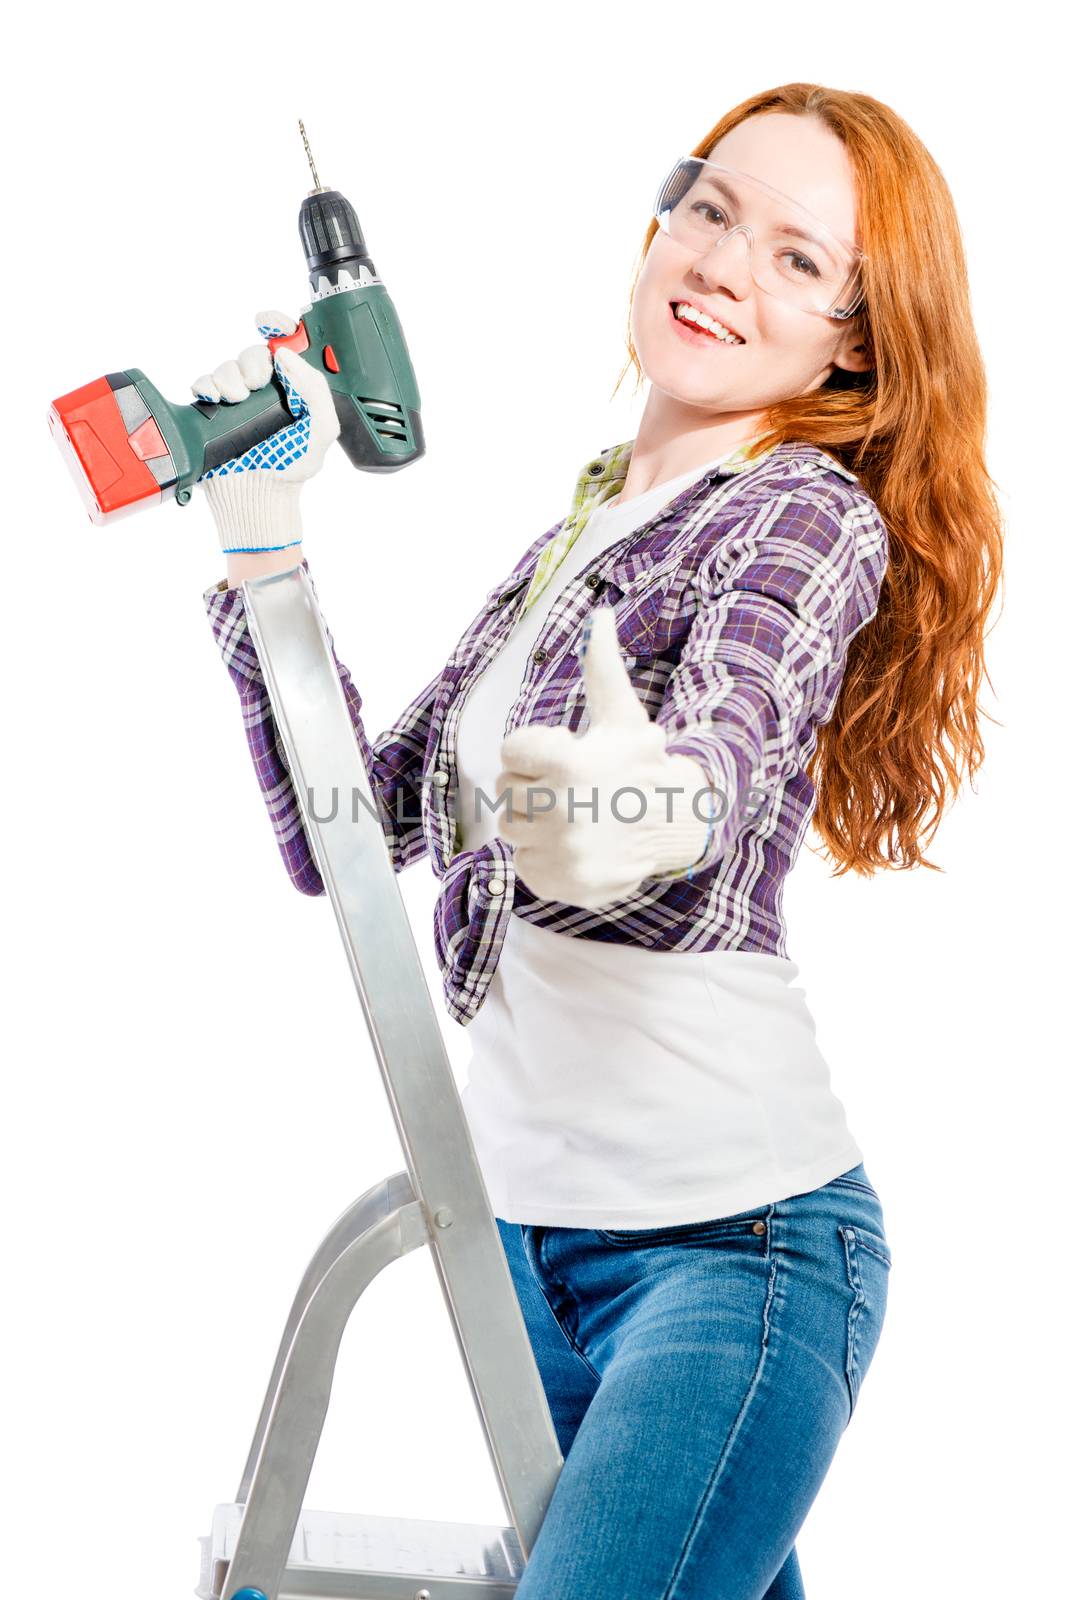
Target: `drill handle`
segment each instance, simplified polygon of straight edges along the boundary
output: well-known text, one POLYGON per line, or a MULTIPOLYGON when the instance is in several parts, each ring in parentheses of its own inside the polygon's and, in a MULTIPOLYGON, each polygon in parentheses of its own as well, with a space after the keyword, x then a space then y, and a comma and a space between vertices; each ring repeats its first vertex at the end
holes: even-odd
POLYGON ((203 461, 197 463, 201 472, 206 472, 235 457, 239 457, 271 434, 290 426, 295 420, 286 400, 285 389, 275 373, 268 384, 250 394, 246 401, 231 403, 194 402, 190 409, 199 414, 207 425, 203 434, 203 461))

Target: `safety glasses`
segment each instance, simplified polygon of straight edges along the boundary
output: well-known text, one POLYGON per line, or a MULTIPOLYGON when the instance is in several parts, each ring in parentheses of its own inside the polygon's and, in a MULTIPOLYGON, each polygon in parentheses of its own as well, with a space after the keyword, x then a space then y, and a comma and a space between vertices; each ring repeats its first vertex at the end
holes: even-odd
POLYGON ((738 237, 745 241, 752 280, 765 292, 807 313, 844 321, 855 314, 863 300, 862 273, 863 251, 839 237, 803 206, 756 178, 705 159, 690 156, 679 159, 659 188, 654 210, 657 222, 673 241, 702 256, 738 237))

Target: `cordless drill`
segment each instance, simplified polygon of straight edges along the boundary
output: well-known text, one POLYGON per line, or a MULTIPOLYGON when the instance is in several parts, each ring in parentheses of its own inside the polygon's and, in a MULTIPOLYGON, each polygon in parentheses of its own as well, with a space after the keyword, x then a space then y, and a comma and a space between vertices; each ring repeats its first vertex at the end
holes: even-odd
MULTIPOLYGON (((396 310, 369 257, 357 215, 340 191, 321 185, 301 121, 300 128, 315 184, 300 207, 298 224, 313 295, 294 333, 267 339, 271 350, 287 345, 327 377, 340 424, 340 444, 353 466, 365 471, 390 473, 420 458, 425 451, 417 383, 396 310)), ((171 404, 136 367, 104 376, 53 401, 48 418, 52 433, 75 478, 92 521, 98 525, 172 496, 181 506, 189 502, 195 482, 206 471, 237 455, 293 422, 278 375, 242 402, 171 404)))

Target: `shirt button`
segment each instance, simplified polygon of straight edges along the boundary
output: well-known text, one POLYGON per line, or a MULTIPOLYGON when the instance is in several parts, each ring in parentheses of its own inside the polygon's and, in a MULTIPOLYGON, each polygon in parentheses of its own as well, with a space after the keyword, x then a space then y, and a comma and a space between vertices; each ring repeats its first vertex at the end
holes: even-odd
POLYGON ((542 648, 537 648, 532 653, 532 659, 534 662, 539 664, 546 659, 547 652, 542 648))
POLYGON ((441 787, 447 784, 448 780, 448 773, 444 770, 439 770, 434 772, 432 781, 436 786, 441 787))
POLYGON ((757 1235, 763 1235, 766 1231, 766 1225, 764 1221, 758 1220, 752 1225, 752 1232, 757 1235))
POLYGON ((493 895, 499 895, 503 893, 505 886, 504 881, 495 877, 488 880, 487 885, 488 892, 493 895))
POLYGON ((600 575, 596 573, 587 574, 585 581, 586 586, 592 589, 599 587, 601 583, 600 575))

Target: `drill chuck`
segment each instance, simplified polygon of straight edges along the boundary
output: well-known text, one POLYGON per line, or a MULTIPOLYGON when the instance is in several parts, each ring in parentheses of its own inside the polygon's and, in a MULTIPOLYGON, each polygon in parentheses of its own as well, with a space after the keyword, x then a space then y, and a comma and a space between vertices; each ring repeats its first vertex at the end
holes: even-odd
POLYGON ((298 228, 313 291, 319 291, 319 280, 325 276, 331 286, 337 285, 340 271, 347 268, 352 278, 359 279, 359 267, 364 264, 373 278, 377 276, 368 254, 359 219, 350 202, 337 189, 315 190, 305 198, 299 211, 298 228))

